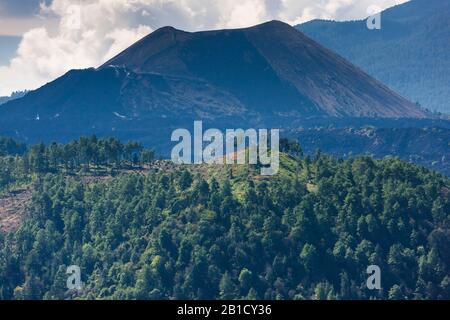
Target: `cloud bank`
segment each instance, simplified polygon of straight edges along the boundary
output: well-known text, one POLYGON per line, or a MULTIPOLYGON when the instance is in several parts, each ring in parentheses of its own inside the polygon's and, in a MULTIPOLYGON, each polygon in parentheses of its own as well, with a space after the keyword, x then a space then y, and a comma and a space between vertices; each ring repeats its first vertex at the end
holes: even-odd
POLYGON ((60 76, 69 70, 98 66, 152 31, 163 26, 170 25, 183 30, 194 31, 211 29, 244 27, 275 19, 295 24, 316 18, 344 20, 367 17, 367 8, 374 5, 384 8, 407 1, 404 0, 213 0, 54 0, 50 3, 41 3, 40 16, 46 19, 58 19, 57 27, 51 29, 43 27, 31 29, 24 34, 16 55, 7 66, 0 66, 0 95, 7 95, 16 90, 34 89, 60 76))

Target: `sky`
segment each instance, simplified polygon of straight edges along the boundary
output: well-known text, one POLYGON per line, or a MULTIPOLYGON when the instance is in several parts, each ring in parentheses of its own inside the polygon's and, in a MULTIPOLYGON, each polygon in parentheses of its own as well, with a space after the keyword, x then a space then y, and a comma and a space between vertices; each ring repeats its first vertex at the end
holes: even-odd
POLYGON ((382 10, 408 0, 0 0, 0 96, 8 95, 13 91, 35 89, 55 79, 71 69, 79 69, 98 66, 123 50, 144 36, 161 27, 169 25, 187 31, 193 31, 228 28, 247 27, 271 20, 280 20, 294 25, 314 19, 348 20, 363 19, 376 7, 382 10))

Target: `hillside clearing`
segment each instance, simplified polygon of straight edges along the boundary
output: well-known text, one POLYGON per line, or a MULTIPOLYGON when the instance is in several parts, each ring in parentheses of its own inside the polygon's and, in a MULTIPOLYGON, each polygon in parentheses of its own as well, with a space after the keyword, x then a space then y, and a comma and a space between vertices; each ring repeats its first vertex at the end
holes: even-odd
POLYGON ((17 230, 19 226, 21 221, 27 205, 31 199, 32 195, 32 189, 21 189, 12 192, 8 195, 0 198, 0 231, 7 233, 13 232, 17 230))

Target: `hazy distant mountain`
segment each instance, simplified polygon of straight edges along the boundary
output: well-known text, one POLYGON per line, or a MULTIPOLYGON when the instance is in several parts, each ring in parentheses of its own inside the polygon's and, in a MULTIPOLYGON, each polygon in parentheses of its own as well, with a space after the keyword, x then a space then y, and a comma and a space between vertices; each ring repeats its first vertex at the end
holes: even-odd
POLYGON ((157 30, 97 69, 72 71, 21 99, 10 102, 0 107, 0 134, 7 134, 35 140, 65 140, 77 137, 81 134, 93 133, 118 136, 125 139, 131 138, 158 144, 168 142, 172 128, 191 126, 194 119, 203 120, 214 126, 272 126, 293 124, 294 121, 317 117, 393 117, 423 118, 427 115, 414 105, 335 54, 319 45, 289 25, 275 21, 245 29, 189 33, 168 27, 157 30))
POLYGON ((310 37, 344 57, 390 87, 414 102, 419 102, 423 107, 443 112, 450 112, 450 0, 413 0, 404 4, 388 9, 381 14, 382 30, 368 30, 365 20, 360 21, 340 22, 317 20, 300 25, 298 29, 310 37))
POLYGON ((425 128, 382 128, 367 127, 363 128, 327 128, 300 130, 290 132, 289 136, 298 138, 306 154, 313 154, 320 149, 323 153, 345 158, 360 155, 370 155, 379 159, 389 156, 397 156, 407 161, 418 164, 450 176, 450 127, 444 128, 437 127, 425 128))

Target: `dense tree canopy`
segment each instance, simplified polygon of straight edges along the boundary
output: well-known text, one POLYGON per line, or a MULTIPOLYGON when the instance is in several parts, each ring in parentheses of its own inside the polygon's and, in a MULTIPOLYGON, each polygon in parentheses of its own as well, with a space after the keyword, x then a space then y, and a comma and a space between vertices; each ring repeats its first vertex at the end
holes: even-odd
POLYGON ((65 144, 54 143, 50 145, 39 144, 28 147, 22 143, 9 138, 0 138, 0 194, 2 189, 14 183, 28 182, 33 174, 42 175, 49 173, 63 173, 69 175, 82 173, 111 174, 118 170, 143 166, 150 164, 156 159, 154 151, 144 148, 141 143, 131 141, 125 144, 116 139, 111 138, 105 139, 99 139, 95 136, 89 137, 82 137, 78 140, 65 144))
MULTIPOLYGON (((115 162, 118 157, 132 162, 134 152, 140 146, 129 146, 125 153, 114 152, 110 144, 99 152, 89 149, 89 145, 97 145, 92 138, 61 146, 34 146, 24 158, 4 158, 0 161, 27 161, 40 174, 33 180, 34 194, 21 227, 14 233, 0 235, 0 299, 242 299, 450 299, 450 201, 449 180, 437 174, 396 159, 376 161, 366 157, 342 161, 320 154, 303 160, 282 154, 282 169, 279 176, 262 179, 252 167, 187 166, 155 171, 123 172, 106 180, 85 181, 76 175, 68 175, 63 171, 47 171, 47 165, 65 167, 64 153, 52 159, 50 150, 85 150, 67 158, 72 164, 115 162), (77 264, 82 270, 83 291, 78 292, 66 289, 66 267, 77 264), (382 273, 382 289, 370 291, 366 286, 368 265, 378 265, 382 273), (45 154, 43 161, 39 160, 38 154, 45 154)), ((300 154, 300 149, 294 145, 293 152, 300 154)))

